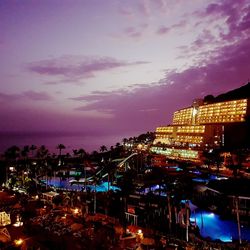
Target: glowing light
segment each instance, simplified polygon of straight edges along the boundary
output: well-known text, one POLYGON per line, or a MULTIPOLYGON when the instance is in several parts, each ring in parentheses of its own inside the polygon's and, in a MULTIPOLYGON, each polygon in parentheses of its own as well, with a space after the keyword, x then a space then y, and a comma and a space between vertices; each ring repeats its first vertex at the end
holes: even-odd
POLYGON ((198 112, 199 111, 195 108, 193 108, 192 115, 195 116, 198 112))
POLYGON ((20 219, 19 215, 17 215, 17 217, 16 221, 13 225, 14 227, 18 227, 23 226, 23 223, 20 219))
POLYGON ((16 246, 20 246, 23 242, 23 239, 20 238, 20 239, 14 241, 14 242, 16 246))
POLYGON ((19 227, 23 225, 23 222, 20 221, 13 224, 14 227, 19 227))
POLYGON ((141 229, 140 228, 137 232, 137 241, 141 241, 143 238, 143 234, 141 229))

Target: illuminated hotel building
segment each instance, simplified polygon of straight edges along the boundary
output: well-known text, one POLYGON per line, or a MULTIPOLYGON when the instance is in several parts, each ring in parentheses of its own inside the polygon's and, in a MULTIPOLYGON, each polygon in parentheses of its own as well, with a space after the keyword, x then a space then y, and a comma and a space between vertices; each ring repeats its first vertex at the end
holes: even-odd
POLYGON ((183 160, 200 161, 203 149, 227 147, 235 147, 249 143, 249 135, 246 135, 249 133, 246 120, 249 115, 249 107, 250 99, 244 99, 220 102, 209 104, 204 104, 202 100, 197 99, 193 103, 192 107, 185 108, 174 112, 173 117, 172 125, 164 126, 156 128, 156 137, 150 151, 165 155, 169 158, 183 160))

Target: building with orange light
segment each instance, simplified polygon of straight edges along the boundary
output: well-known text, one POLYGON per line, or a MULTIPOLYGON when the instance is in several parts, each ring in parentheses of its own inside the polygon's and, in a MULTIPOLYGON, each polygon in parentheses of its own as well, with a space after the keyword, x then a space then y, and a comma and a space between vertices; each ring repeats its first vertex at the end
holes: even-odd
POLYGON ((232 100, 207 104, 200 99, 194 100, 192 105, 193 106, 178 110, 173 115, 172 125, 157 127, 156 130, 156 137, 151 148, 152 152, 166 155, 167 158, 189 161, 200 161, 204 149, 246 147, 250 144, 249 136, 250 130, 249 126, 250 104, 250 98, 243 98, 245 99, 232 100))

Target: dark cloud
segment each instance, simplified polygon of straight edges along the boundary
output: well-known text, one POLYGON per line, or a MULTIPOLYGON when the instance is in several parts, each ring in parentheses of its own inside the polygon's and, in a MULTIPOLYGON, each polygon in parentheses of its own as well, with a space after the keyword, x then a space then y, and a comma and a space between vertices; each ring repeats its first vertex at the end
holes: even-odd
POLYGON ((131 62, 121 61, 114 58, 108 57, 92 57, 70 56, 62 56, 62 57, 44 60, 39 61, 28 64, 28 69, 33 72, 43 75, 55 76, 59 76, 63 77, 67 81, 76 81, 80 79, 89 78, 94 77, 97 72, 108 71, 117 68, 136 65, 148 63, 148 62, 141 61, 131 62))
POLYGON ((19 94, 12 94, 0 93, 0 101, 7 102, 14 102, 20 100, 24 100, 41 101, 49 101, 53 99, 49 94, 45 92, 31 91, 27 91, 19 94))
POLYGON ((205 65, 219 56, 222 50, 232 45, 232 48, 237 48, 239 44, 240 44, 250 37, 250 3, 245 0, 233 1, 235 0, 225 0, 220 2, 208 4, 206 9, 192 13, 199 18, 203 18, 203 20, 194 24, 194 30, 197 26, 204 27, 203 29, 189 46, 179 47, 180 51, 180 55, 176 58, 184 58, 190 57, 190 62, 197 65, 205 65))
POLYGON ((98 101, 104 97, 105 96, 109 96, 109 98, 112 98, 112 96, 117 96, 126 95, 128 92, 125 90, 117 90, 115 91, 108 92, 106 91, 93 91, 91 95, 86 95, 75 97, 69 98, 69 99, 77 101, 98 101))
POLYGON ((17 99, 21 98, 20 97, 20 95, 14 94, 12 94, 0 93, 0 101, 9 101, 10 100, 11 101, 17 99))
POLYGON ((182 82, 190 84, 195 88, 200 89, 201 86, 204 92, 207 88, 207 90, 216 93, 227 90, 229 88, 233 88, 239 86, 240 83, 244 83, 248 79, 250 58, 249 59, 250 49, 250 38, 242 40, 237 43, 227 46, 225 46, 212 54, 211 58, 209 55, 209 61, 201 62, 200 61, 200 65, 191 67, 184 71, 179 73, 175 72, 170 73, 166 78, 167 83, 172 81, 173 85, 178 84, 182 82))
POLYGON ((250 28, 250 4, 248 0, 240 0, 236 1, 232 0, 225 0, 221 2, 209 4, 205 10, 205 11, 198 12, 199 17, 204 17, 204 16, 213 18, 211 20, 216 20, 219 18, 223 18, 227 26, 227 30, 221 32, 221 39, 228 42, 233 41, 238 38, 239 40, 243 37, 249 36, 250 28))
POLYGON ((26 91, 25 93, 24 91, 22 95, 25 97, 27 97, 27 98, 32 100, 33 101, 48 101, 52 100, 52 98, 48 93, 44 92, 30 91, 26 91))

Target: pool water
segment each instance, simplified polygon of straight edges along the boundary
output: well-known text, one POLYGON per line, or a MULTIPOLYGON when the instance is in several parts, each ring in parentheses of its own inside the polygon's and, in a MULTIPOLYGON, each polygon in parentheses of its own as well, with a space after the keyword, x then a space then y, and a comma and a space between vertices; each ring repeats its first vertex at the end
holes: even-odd
POLYGON ((141 188, 136 191, 137 194, 147 195, 150 192, 154 194, 154 195, 158 195, 166 197, 167 195, 165 190, 163 186, 158 184, 154 185, 152 185, 149 187, 141 188))
MULTIPOLYGON (((73 180, 74 180, 74 178, 70 178, 67 180, 60 180, 60 178, 58 177, 54 177, 47 180, 47 185, 53 186, 57 188, 66 189, 71 190, 80 191, 86 186, 83 184, 72 184, 68 181, 73 180)), ((99 192, 107 192, 108 190, 108 182, 103 182, 97 185, 96 186, 96 191, 99 192)), ((110 184, 109 186, 109 190, 117 191, 120 190, 119 188, 110 184)), ((95 190, 95 186, 93 185, 86 185, 87 189, 90 189, 90 191, 94 191, 95 190)), ((44 183, 46 183, 45 179, 41 181, 44 183)))
POLYGON ((191 179, 195 182, 202 183, 207 183, 211 180, 224 180, 229 178, 215 175, 210 175, 210 176, 206 178, 198 177, 191 179))
MULTIPOLYGON (((193 223, 194 222, 196 218, 196 222, 200 230, 200 233, 204 238, 209 237, 213 240, 217 240, 218 239, 224 242, 231 242, 234 240, 238 240, 238 229, 237 222, 232 220, 222 220, 219 216, 219 215, 206 211, 202 210, 197 210, 196 213, 192 212, 191 215, 190 219, 193 223)), ((244 226, 242 224, 241 229, 241 236, 242 240, 250 240, 250 227, 244 226)))
MULTIPOLYGON (((98 185, 96 185, 96 191, 99 192, 107 192, 108 190, 108 187, 109 189, 109 190, 118 191, 121 189, 115 186, 113 186, 109 184, 107 183, 109 182, 104 182, 98 185), (109 187, 107 186, 109 185, 109 187)), ((93 185, 87 185, 87 188, 90 188, 91 191, 94 191, 95 190, 95 186, 93 185)))

